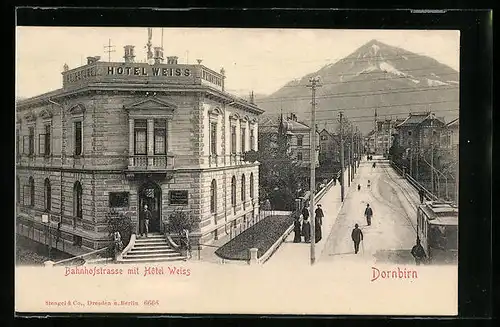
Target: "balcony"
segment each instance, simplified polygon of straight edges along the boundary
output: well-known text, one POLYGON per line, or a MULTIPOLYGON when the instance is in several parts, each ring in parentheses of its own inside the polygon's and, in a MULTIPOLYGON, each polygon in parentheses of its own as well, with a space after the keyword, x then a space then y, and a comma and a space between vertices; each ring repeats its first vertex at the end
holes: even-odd
POLYGON ((134 155, 129 157, 128 171, 156 171, 169 170, 174 168, 174 156, 170 154, 166 155, 134 155))

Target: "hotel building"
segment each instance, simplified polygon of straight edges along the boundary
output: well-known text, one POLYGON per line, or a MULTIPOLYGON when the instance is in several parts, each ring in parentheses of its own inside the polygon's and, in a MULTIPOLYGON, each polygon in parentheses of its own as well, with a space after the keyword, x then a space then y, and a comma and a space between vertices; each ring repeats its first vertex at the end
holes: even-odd
POLYGON ((134 61, 134 46, 125 46, 124 62, 102 62, 99 57, 88 57, 86 65, 72 69, 65 65, 62 75, 62 88, 57 90, 19 101, 16 106, 16 203, 17 233, 43 243, 44 227, 58 226, 65 253, 78 254, 105 247, 110 241, 106 220, 108 213, 121 213, 132 218, 137 230, 140 211, 147 203, 153 215, 149 232, 163 233, 171 212, 182 210, 195 217, 198 226, 191 232, 192 243, 209 243, 237 225, 246 223, 259 213, 258 163, 243 161, 243 152, 257 150, 258 116, 264 112, 254 104, 229 94, 224 89, 225 80, 224 71, 216 72, 200 64, 179 64, 175 56, 163 60, 163 49, 155 47, 153 62, 139 63, 134 61), (42 223, 42 215, 49 218, 49 224, 42 223))

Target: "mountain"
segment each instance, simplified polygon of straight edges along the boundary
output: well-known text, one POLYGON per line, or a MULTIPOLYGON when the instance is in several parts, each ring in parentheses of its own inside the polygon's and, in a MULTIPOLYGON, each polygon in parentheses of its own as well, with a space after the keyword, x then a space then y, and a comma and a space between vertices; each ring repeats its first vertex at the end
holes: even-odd
POLYGON ((410 111, 414 112, 431 111, 448 121, 458 116, 459 96, 459 72, 429 57, 385 44, 376 40, 371 40, 346 57, 305 76, 298 80, 291 81, 274 93, 264 98, 255 98, 256 103, 267 112, 263 116, 278 116, 282 108, 284 115, 291 112, 295 113, 299 120, 309 123, 311 107, 311 88, 307 86, 311 77, 320 76, 321 86, 316 89, 317 102, 316 123, 320 129, 324 127, 332 131, 336 129, 339 109, 365 134, 374 128, 374 113, 377 108, 378 119, 402 117, 406 117, 410 111))

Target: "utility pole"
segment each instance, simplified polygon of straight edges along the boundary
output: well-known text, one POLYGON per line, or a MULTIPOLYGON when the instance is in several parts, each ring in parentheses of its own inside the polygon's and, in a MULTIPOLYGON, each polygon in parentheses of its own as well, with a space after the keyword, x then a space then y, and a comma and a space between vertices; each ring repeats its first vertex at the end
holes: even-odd
POLYGON ((354 130, 354 126, 351 126, 350 130, 351 138, 351 159, 352 157, 351 164, 352 169, 351 176, 351 180, 352 182, 354 178, 354 174, 356 169, 355 165, 354 148, 354 136, 353 132, 354 130))
POLYGON ((357 125, 356 128, 356 148, 357 156, 356 154, 357 159, 357 163, 356 164, 359 169, 360 160, 361 158, 360 149, 360 137, 357 125))
MULTIPOLYGON (((351 181, 351 168, 352 170, 351 161, 351 144, 348 143, 348 147, 347 151, 348 157, 347 167, 348 175, 348 187, 350 187, 351 181)), ((347 139, 347 134, 346 137, 347 139)))
POLYGON ((105 50, 105 53, 108 53, 108 62, 111 62, 111 53, 113 52, 117 52, 114 50, 115 46, 113 45, 111 45, 111 39, 109 39, 108 44, 109 45, 104 46, 105 50))
POLYGON ((378 136, 378 132, 377 115, 377 110, 375 107, 374 124, 374 132, 375 130, 374 137, 375 140, 374 145, 374 150, 375 154, 377 154, 377 150, 378 136))
POLYGON ((431 113, 431 137, 431 180, 431 191, 433 195, 434 193, 434 138, 433 119, 433 114, 431 113))
POLYGON ((147 45, 146 45, 148 50, 147 51, 147 59, 149 62, 152 58, 153 60, 153 54, 151 50, 152 45, 151 41, 152 37, 152 28, 148 28, 148 40, 147 45))
POLYGON ((311 229, 311 235, 310 260, 312 266, 315 262, 315 222, 314 207, 315 205, 314 200, 316 188, 315 178, 316 140, 316 88, 320 86, 320 77, 311 78, 308 87, 311 87, 312 93, 311 119, 310 138, 310 215, 311 219, 310 223, 311 229))
POLYGON ((341 110, 340 115, 340 144, 341 150, 340 154, 341 158, 340 157, 341 167, 341 173, 340 177, 341 187, 341 200, 343 203, 344 199, 344 149, 343 130, 343 113, 341 110))

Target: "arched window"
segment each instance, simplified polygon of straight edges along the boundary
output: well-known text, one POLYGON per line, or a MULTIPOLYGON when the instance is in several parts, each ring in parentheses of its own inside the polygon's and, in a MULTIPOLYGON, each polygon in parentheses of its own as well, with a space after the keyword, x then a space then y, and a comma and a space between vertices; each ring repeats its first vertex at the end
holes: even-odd
POLYGON ((20 182, 19 177, 16 177, 16 203, 20 204, 20 182))
POLYGON ((212 213, 216 213, 217 207, 217 184, 215 179, 213 179, 211 183, 210 202, 210 212, 212 213))
POLYGON ((231 204, 234 208, 236 205, 236 180, 235 176, 232 177, 231 186, 231 204))
POLYGON ((252 172, 250 175, 250 198, 253 199, 254 197, 254 177, 252 172))
POLYGON ((29 185, 30 199, 29 206, 34 206, 35 204, 35 190, 34 179, 35 178, 31 177, 29 179, 29 185))
POLYGON ((46 211, 50 211, 51 209, 51 186, 49 178, 46 178, 44 184, 45 205, 45 209, 46 211))
POLYGON ((245 187, 246 186, 245 183, 245 176, 243 173, 241 180, 241 201, 244 202, 245 202, 246 198, 245 187))
POLYGON ((82 187, 79 181, 76 181, 74 185, 73 192, 73 197, 74 201, 73 202, 74 216, 79 218, 81 219, 83 215, 82 206, 82 187))

